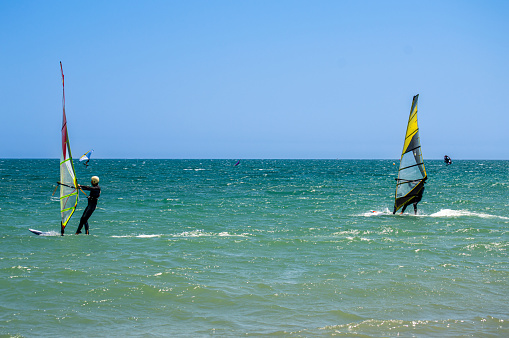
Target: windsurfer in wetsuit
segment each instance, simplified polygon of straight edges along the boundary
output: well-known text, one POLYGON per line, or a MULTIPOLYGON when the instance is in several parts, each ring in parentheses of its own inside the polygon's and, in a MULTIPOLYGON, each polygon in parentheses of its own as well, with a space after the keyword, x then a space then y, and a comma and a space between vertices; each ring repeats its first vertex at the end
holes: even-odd
MULTIPOLYGON (((418 194, 417 194, 413 200, 414 214, 417 215, 417 204, 421 201, 422 197, 425 188, 424 185, 418 194)), ((402 210, 401 213, 402 214, 403 214, 405 210, 410 203, 404 205, 402 210)))
POLYGON ((89 232, 89 227, 88 220, 96 208, 98 199, 100 195, 101 190, 98 184, 99 182, 99 177, 93 176, 91 179, 92 186, 88 186, 78 185, 79 188, 90 191, 88 198, 88 204, 84 211, 79 224, 76 234, 80 234, 83 226, 85 226, 85 231, 88 236, 89 232))

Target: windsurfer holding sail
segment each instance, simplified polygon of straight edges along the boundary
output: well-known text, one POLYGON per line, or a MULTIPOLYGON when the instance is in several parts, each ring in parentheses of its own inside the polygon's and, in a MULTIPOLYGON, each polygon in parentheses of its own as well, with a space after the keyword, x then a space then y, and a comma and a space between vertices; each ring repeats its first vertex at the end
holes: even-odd
POLYGON ((84 211, 79 224, 76 234, 80 234, 83 226, 85 226, 85 231, 88 236, 89 232, 89 227, 88 220, 96 208, 98 199, 100 195, 101 190, 98 184, 99 182, 99 177, 93 176, 91 179, 92 186, 88 186, 78 185, 79 188, 90 191, 88 198, 88 204, 84 211))
MULTIPOLYGON (((414 214, 417 215, 417 204, 421 201, 425 187, 423 184, 422 188, 416 196, 412 199, 412 203, 405 204, 402 209, 401 214, 403 214, 408 205, 413 204, 414 210, 414 214)), ((395 213, 396 209, 394 212, 395 213)))
POLYGON ((421 200, 424 190, 424 186, 427 176, 422 155, 419 134, 419 130, 417 122, 417 108, 418 94, 413 97, 402 154, 400 162, 400 166, 396 180, 396 190, 393 215, 398 209, 403 208, 401 213, 403 213, 409 204, 413 204, 415 214, 417 214, 417 203, 421 200))

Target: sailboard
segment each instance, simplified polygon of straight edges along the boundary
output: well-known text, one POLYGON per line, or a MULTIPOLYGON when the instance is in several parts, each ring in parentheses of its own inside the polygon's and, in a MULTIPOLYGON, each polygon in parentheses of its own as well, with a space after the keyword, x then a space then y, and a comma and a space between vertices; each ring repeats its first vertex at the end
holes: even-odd
POLYGON ((58 183, 60 187, 60 200, 61 222, 61 235, 63 235, 65 228, 75 211, 78 201, 78 186, 71 154, 71 150, 68 133, 65 106, 65 96, 64 77, 62 63, 60 62, 63 91, 62 101, 63 109, 63 115, 61 131, 61 146, 60 169, 60 180, 58 183))
POLYGON ((91 155, 94 151, 93 148, 86 153, 80 157, 79 161, 81 162, 85 162, 84 165, 87 166, 88 166, 88 162, 90 161, 91 155))
POLYGON ((33 229, 29 229, 29 231, 37 235, 44 236, 50 236, 51 234, 51 232, 45 232, 33 229))
POLYGON ((403 149, 400 161, 396 186, 394 209, 394 213, 401 208, 407 205, 419 200, 422 195, 427 176, 423 160, 419 135, 419 130, 417 118, 417 112, 418 94, 413 97, 413 99, 406 131, 403 149))

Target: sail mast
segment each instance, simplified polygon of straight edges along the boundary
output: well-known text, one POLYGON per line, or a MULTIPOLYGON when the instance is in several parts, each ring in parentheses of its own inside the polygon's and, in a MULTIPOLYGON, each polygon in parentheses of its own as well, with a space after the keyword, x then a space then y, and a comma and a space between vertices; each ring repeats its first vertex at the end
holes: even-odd
POLYGON ((423 188, 427 176, 424 165, 423 160, 419 135, 419 130, 417 120, 417 110, 418 94, 413 97, 404 143, 397 180, 395 197, 394 212, 406 205, 413 203, 423 188))
POLYGON ((66 226, 73 214, 77 205, 78 199, 77 182, 74 168, 72 158, 70 145, 67 128, 67 123, 65 109, 65 96, 64 77, 62 63, 60 61, 63 91, 62 101, 63 109, 63 115, 61 133, 62 146, 61 146, 60 169, 60 199, 61 221, 61 234, 63 235, 66 226))

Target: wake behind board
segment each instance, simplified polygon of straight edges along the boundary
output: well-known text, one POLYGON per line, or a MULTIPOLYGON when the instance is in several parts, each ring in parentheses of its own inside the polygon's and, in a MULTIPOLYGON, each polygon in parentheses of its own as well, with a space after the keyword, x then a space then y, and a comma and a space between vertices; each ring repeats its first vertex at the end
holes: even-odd
POLYGON ((368 216, 374 216, 391 215, 392 217, 392 213, 389 209, 385 208, 385 210, 371 210, 367 213, 365 214, 368 216))
POLYGON ((33 229, 29 229, 29 231, 37 235, 48 236, 52 234, 49 232, 45 232, 33 229))

